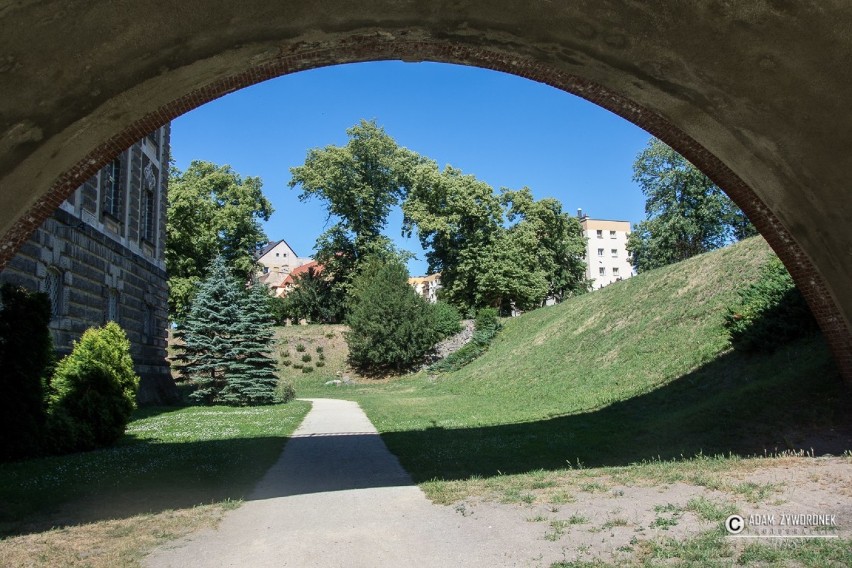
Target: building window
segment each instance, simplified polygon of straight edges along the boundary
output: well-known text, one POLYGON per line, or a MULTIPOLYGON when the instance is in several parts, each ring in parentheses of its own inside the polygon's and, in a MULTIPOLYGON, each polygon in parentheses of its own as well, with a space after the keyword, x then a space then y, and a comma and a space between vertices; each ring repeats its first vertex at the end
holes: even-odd
POLYGON ((619 268, 617 267, 613 267, 612 271, 612 275, 617 277, 618 275, 619 277, 619 268))
POLYGON ((111 287, 108 294, 106 317, 107 322, 111 321, 116 322, 118 321, 118 314, 119 294, 117 290, 111 287))
POLYGON ((56 268, 49 268, 45 280, 45 291, 48 296, 51 303, 51 319, 57 319, 62 313, 63 306, 62 305, 62 274, 56 268))
POLYGON ((143 333, 144 341, 149 344, 154 344, 156 337, 155 331, 156 327, 156 321, 154 307, 146 302, 143 313, 143 333))
POLYGON ((609 232, 611 240, 616 238, 616 231, 612 230, 610 231, 609 232))
POLYGON ((121 207, 121 162, 120 158, 116 158, 106 167, 102 180, 103 204, 103 212, 117 219, 120 219, 121 207))
POLYGON ((599 267, 599 276, 606 276, 606 268, 604 267, 599 267))
POLYGON ((618 249, 611 249, 611 257, 614 258, 618 258, 618 249))
POLYGON ((143 177, 144 181, 143 185, 141 211, 142 220, 141 233, 142 238, 152 244, 155 242, 155 234, 156 204, 155 191, 157 187, 157 179, 158 175, 150 162, 144 167, 143 177))
POLYGON ((597 251, 597 253, 599 257, 603 257, 604 255, 604 249, 602 248, 598 248, 597 251))
POLYGON ((597 238, 603 238, 603 230, 596 230, 596 234, 597 238))
POLYGON ((142 238, 150 243, 154 243, 155 219, 155 196, 153 191, 149 189, 143 190, 142 217, 142 238))

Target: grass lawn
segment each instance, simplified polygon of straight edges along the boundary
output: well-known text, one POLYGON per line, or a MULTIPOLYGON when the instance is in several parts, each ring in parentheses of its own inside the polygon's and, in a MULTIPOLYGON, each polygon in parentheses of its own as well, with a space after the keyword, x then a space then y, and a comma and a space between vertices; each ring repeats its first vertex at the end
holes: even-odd
MULTIPOLYGON (((753 480, 748 475, 768 467, 799 469, 816 453, 845 454, 830 463, 842 480, 852 463, 852 397, 844 387, 820 336, 803 339, 767 354, 749 355, 730 350, 722 324, 726 307, 736 299, 736 288, 755 279, 770 253, 763 239, 757 238, 509 320, 486 354, 457 372, 437 376, 424 372, 382 381, 363 380, 347 370, 344 326, 295 326, 278 329, 276 346, 283 378, 294 383, 299 397, 345 398, 359 402, 403 465, 432 500, 445 504, 474 498, 557 511, 561 505, 618 492, 623 487, 691 487, 712 495, 713 500, 697 496, 681 505, 653 509, 655 528, 673 525, 686 513, 714 523, 741 505, 777 507, 787 487, 771 479, 753 480), (346 376, 354 382, 337 386, 324 383, 346 376)), ((98 452, 0 465, 0 521, 6 537, 0 544, 0 565, 19 565, 28 553, 60 559, 59 564, 112 566, 135 563, 145 549, 201 526, 213 525, 227 507, 244 495, 278 455, 285 440, 307 411, 307 404, 298 403, 254 409, 194 408, 140 412, 120 446, 98 452), (94 542, 82 550, 60 542, 94 542), (45 523, 65 527, 44 534, 45 523)), ((657 566, 678 560, 685 565, 751 564, 852 565, 852 541, 802 542, 789 552, 759 544, 735 548, 717 529, 679 539, 641 538, 625 547, 626 563, 657 566)), ((546 538, 555 542, 585 521, 579 513, 563 520, 539 515, 533 521, 551 520, 546 538)), ((634 531, 615 517, 594 531, 634 531)), ((593 559, 563 566, 607 565, 593 559)))
POLYGON ((310 408, 307 403, 295 401, 288 404, 250 408, 209 407, 153 408, 138 410, 119 445, 98 451, 0 464, 0 566, 27 566, 32 559, 43 558, 46 565, 116 566, 133 565, 145 551, 161 542, 215 523, 225 511, 241 501, 280 454, 286 440, 310 408))
MULTIPOLYGON (((382 434, 383 439, 432 500, 445 504, 475 498, 522 504, 571 502, 579 492, 607 492, 620 485, 656 486, 677 483, 723 492, 732 499, 760 506, 775 501, 781 488, 774 484, 731 480, 734 476, 775 464, 795 467, 802 456, 846 453, 845 463, 851 464, 850 393, 844 388, 822 337, 805 338, 769 354, 751 355, 731 351, 722 325, 726 307, 736 299, 736 288, 755 279, 770 253, 763 239, 755 239, 627 280, 590 294, 505 321, 505 328, 485 355, 460 371, 436 376, 420 373, 378 384, 358 380, 353 385, 327 386, 311 377, 297 379, 297 395, 345 398, 358 401, 382 434)), ((632 560, 655 564, 682 552, 681 559, 693 558, 695 550, 723 549, 715 532, 678 544, 657 540, 632 560)), ((838 546, 824 544, 804 544, 795 558, 813 557, 830 565, 838 546)), ((742 559, 772 555, 755 545, 742 559)), ((708 563, 732 562, 722 556, 707 555, 708 563)), ((842 541, 849 559, 850 541, 842 541)))

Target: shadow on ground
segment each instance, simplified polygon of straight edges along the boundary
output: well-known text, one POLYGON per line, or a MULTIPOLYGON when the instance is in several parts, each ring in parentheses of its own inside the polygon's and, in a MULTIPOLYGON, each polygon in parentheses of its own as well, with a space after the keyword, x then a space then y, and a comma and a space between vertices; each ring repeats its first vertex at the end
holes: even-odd
POLYGON ((820 337, 804 340, 773 355, 754 357, 731 351, 706 365, 658 389, 594 411, 534 422, 459 429, 432 428, 420 431, 383 433, 383 438, 417 483, 434 479, 449 480, 575 467, 621 466, 646 460, 690 458, 699 454, 752 456, 793 450, 836 455, 852 450, 852 394, 844 385, 820 337), (796 368, 796 376, 784 375, 785 366, 796 368), (796 357, 796 366, 784 363, 796 357))
MULTIPOLYGON (((852 450, 851 394, 844 388, 827 352, 803 341, 800 348, 791 348, 770 357, 753 358, 732 352, 656 390, 586 413, 526 423, 455 429, 431 428, 427 430, 385 433, 381 437, 416 482, 438 479, 448 480, 557 469, 580 463, 585 467, 626 465, 644 460, 677 458, 721 453, 745 456, 795 449, 813 450, 816 455, 852 450), (813 361, 797 361, 795 377, 783 373, 785 357, 811 357, 813 361)), ((102 452, 101 459, 92 459, 93 453, 46 459, 65 472, 70 493, 14 491, 7 485, 0 488, 0 535, 23 534, 58 526, 80 524, 215 502, 250 498, 254 485, 277 460, 284 441, 281 437, 244 439, 176 444, 133 441, 102 452), (101 482, 97 467, 105 461, 126 474, 111 485, 101 482), (237 472, 224 478, 219 471, 237 472)), ((408 477, 365 468, 357 476, 347 459, 334 460, 349 444, 364 443, 375 449, 378 437, 369 433, 346 436, 315 436, 290 439, 293 448, 317 457, 292 484, 278 484, 254 496, 258 499, 305 493, 403 485, 409 483, 408 477)), ((17 476, 26 479, 25 466, 17 476)), ((32 471, 44 471, 44 462, 32 471)))

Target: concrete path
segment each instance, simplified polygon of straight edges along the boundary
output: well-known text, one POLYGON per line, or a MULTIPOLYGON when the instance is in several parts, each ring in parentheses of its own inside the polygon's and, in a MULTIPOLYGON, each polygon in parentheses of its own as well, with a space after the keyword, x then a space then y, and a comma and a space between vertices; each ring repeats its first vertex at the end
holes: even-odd
POLYGON ((532 523, 499 523, 460 514, 451 507, 432 505, 385 446, 370 421, 355 402, 313 398, 313 408, 286 446, 279 460, 261 480, 247 502, 224 518, 218 529, 203 531, 154 551, 145 561, 145 566, 185 568, 194 567, 376 567, 519 566, 540 565, 541 535, 524 534, 532 523))

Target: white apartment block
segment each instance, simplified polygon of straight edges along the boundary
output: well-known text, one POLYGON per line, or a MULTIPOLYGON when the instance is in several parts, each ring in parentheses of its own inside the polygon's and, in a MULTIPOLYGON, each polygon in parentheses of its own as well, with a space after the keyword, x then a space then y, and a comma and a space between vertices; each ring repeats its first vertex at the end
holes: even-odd
POLYGON ((436 303, 438 299, 437 296, 438 291, 441 287, 440 280, 440 273, 419 277, 412 277, 408 279, 408 283, 414 288, 417 294, 421 296, 430 303, 436 303))
POLYGON ((578 211, 578 216, 587 241, 586 256, 587 265, 586 276, 592 282, 592 289, 598 289, 617 281, 631 277, 633 270, 626 247, 627 237, 630 232, 630 223, 626 221, 602 220, 592 219, 578 211))

